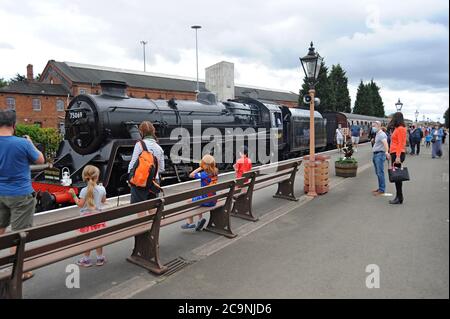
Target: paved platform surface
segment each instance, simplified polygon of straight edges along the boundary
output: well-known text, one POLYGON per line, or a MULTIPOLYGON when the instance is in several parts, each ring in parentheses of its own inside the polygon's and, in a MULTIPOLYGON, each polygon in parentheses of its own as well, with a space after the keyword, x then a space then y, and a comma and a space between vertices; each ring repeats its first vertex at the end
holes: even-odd
MULTIPOLYGON (((133 240, 128 240, 106 247, 105 252, 109 260, 105 266, 81 269, 81 288, 66 289, 66 266, 74 262, 72 258, 36 271, 36 277, 24 283, 24 298, 449 298, 449 249, 448 196, 449 177, 448 147, 444 145, 444 158, 432 160, 429 149, 417 157, 408 156, 406 164, 410 170, 412 181, 404 185, 405 204, 391 207, 387 202, 392 197, 373 197, 370 192, 376 185, 376 178, 372 168, 370 147, 361 146, 355 155, 359 161, 360 171, 357 178, 345 179, 332 176, 330 193, 312 200, 303 195, 298 203, 272 198, 275 188, 268 188, 255 193, 254 210, 261 219, 255 223, 233 218, 232 226, 238 236, 231 240, 206 232, 181 231, 178 224, 163 228, 161 234, 161 254, 164 263, 180 256, 193 263, 171 275, 156 277, 124 260, 132 250, 133 240), (377 264, 380 270, 380 289, 366 288, 366 267, 370 264, 377 264)), ((296 194, 302 195, 303 180, 301 172, 296 182, 296 194)), ((393 185, 388 185, 388 192, 395 193, 393 185)), ((336 151, 332 153, 333 159, 339 156, 336 151)))

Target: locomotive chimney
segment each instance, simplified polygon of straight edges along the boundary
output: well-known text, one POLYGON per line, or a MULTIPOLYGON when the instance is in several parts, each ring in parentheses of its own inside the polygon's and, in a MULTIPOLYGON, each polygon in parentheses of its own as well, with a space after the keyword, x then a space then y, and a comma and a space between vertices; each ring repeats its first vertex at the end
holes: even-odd
POLYGON ((208 67, 205 70, 205 87, 210 91, 216 93, 217 99, 220 101, 226 101, 229 99, 234 99, 235 95, 234 88, 234 63, 223 61, 208 67))
POLYGON ((28 64, 27 67, 27 80, 30 82, 34 81, 33 66, 32 64, 28 64))
POLYGON ((126 93, 127 86, 128 86, 126 82, 121 81, 109 80, 102 80, 100 83, 102 94, 103 95, 111 97, 120 98, 128 98, 127 94, 126 93))

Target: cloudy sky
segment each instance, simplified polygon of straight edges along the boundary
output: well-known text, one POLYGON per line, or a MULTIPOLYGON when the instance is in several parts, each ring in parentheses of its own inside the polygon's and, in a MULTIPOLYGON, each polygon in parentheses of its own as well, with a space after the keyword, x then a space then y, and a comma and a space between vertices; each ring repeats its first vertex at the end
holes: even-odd
POLYGON ((141 40, 147 40, 147 71, 195 77, 195 35, 190 26, 194 24, 202 25, 199 35, 199 69, 202 78, 204 68, 222 60, 233 62, 235 66, 235 81, 239 83, 287 90, 298 92, 303 77, 298 57, 306 54, 311 39, 329 67, 339 62, 347 72, 353 104, 359 80, 369 81, 373 78, 380 86, 387 114, 394 111, 397 98, 401 98, 406 116, 413 119, 415 110, 420 111, 419 120, 425 115, 435 120, 441 117, 448 105, 449 95, 449 4, 447 0, 375 0, 371 1, 349 0, 328 1, 284 0, 263 1, 259 0, 192 0, 188 1, 90 0, 0 0, 0 78, 8 79, 18 73, 25 74, 28 62, 34 65, 36 74, 41 72, 49 59, 139 70, 143 69, 141 40))

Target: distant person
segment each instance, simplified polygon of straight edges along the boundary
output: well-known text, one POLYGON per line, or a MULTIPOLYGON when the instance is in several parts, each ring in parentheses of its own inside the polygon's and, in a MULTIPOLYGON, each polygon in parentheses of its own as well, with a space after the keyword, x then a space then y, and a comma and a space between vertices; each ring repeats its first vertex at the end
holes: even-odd
POLYGON ((429 129, 427 129, 427 133, 425 137, 425 144, 426 148, 429 148, 431 145, 432 137, 433 137, 429 129))
POLYGON ((432 131, 431 136, 432 134, 432 158, 434 159, 437 157, 441 158, 443 154, 442 153, 442 138, 444 134, 443 128, 436 125, 432 131))
POLYGON ((240 158, 239 158, 234 166, 237 180, 238 179, 242 177, 243 173, 250 171, 252 168, 252 162, 250 158, 248 156, 248 147, 244 145, 242 149, 239 153, 240 158))
POLYGON ((354 151, 357 152, 357 150, 361 134, 361 127, 358 125, 355 124, 351 126, 351 138, 353 146, 354 151))
POLYGON ((342 131, 342 125, 340 124, 338 124, 338 126, 335 132, 335 135, 337 146, 339 153, 341 153, 344 142, 344 135, 342 131))
MULTIPOLYGON (((11 230, 16 231, 32 227, 33 221, 33 215, 35 211, 36 201, 33 190, 31 180, 30 164, 43 164, 45 161, 43 154, 35 147, 29 136, 23 138, 14 136, 16 123, 16 115, 15 111, 7 110, 0 110, 0 235, 4 234, 8 226, 11 225, 11 230)), ((27 272, 22 275, 25 281, 33 276, 33 272, 27 272)), ((15 253, 15 248, 10 251, 15 253)))
MULTIPOLYGON (((211 185, 217 184, 218 178, 218 171, 214 157, 211 155, 205 155, 202 159, 199 168, 193 171, 189 176, 191 178, 199 179, 201 183, 201 187, 205 187, 211 185)), ((197 224, 194 223, 193 217, 189 217, 186 224, 184 224, 180 227, 183 229, 194 229, 194 227, 196 231, 201 231, 205 224, 206 220, 201 213, 197 216, 199 217, 197 224)), ((201 203, 200 206, 207 207, 213 207, 217 204, 215 200, 213 201, 201 203)), ((192 201, 198 201, 208 197, 215 196, 215 193, 211 193, 206 195, 193 198, 192 201)))
POLYGON ((448 133, 447 130, 448 129, 446 129, 443 127, 442 126, 443 131, 442 142, 443 146, 445 143, 446 137, 448 133))
POLYGON ((420 127, 414 127, 410 134, 411 146, 411 155, 419 155, 420 151, 420 144, 423 137, 423 133, 420 127))
MULTIPOLYGON (((144 150, 142 144, 143 142, 147 151, 153 154, 156 160, 157 170, 155 181, 157 185, 147 185, 147 187, 136 187, 130 183, 130 187, 131 191, 130 196, 130 202, 131 204, 157 198, 159 193, 160 175, 165 170, 164 151, 158 143, 158 140, 156 136, 156 131, 154 126, 151 122, 143 121, 139 126, 139 130, 142 140, 138 141, 135 145, 131 159, 128 168, 128 173, 130 174, 138 162, 140 156, 144 150)), ((141 213, 137 215, 142 217, 146 213, 141 213)))
POLYGON ((373 162, 375 170, 378 180, 378 188, 372 192, 374 196, 378 196, 384 194, 386 190, 385 178, 384 165, 386 159, 389 160, 390 156, 389 151, 389 147, 387 141, 387 136, 381 125, 380 121, 373 122, 371 131, 375 134, 374 140, 374 144, 372 148, 373 154, 373 162))
MULTIPOLYGON (((87 186, 81 189, 79 199, 76 195, 73 189, 69 190, 77 206, 81 208, 80 212, 81 216, 86 216, 102 212, 102 207, 106 200, 106 191, 104 187, 98 184, 100 174, 100 170, 95 166, 91 165, 86 165, 82 172, 83 181, 87 183, 87 186)), ((91 267, 93 263, 90 257, 90 251, 86 251, 81 259, 77 260, 77 265, 84 267, 91 267)), ((95 249, 97 254, 96 261, 96 265, 101 266, 105 264, 106 258, 103 254, 103 247, 99 247, 95 249)), ((85 227, 78 230, 82 233, 93 231, 106 227, 106 223, 97 224, 85 227)))
MULTIPOLYGON (((400 168, 406 157, 406 149, 407 131, 405 125, 403 114, 401 112, 397 112, 392 116, 391 125, 394 129, 393 133, 391 137, 390 154, 392 165, 392 167, 400 168)), ((403 204, 404 198, 402 186, 403 182, 395 182, 396 190, 396 196, 394 200, 390 200, 389 203, 394 205, 397 204, 403 204)))
MULTIPOLYGON (((375 137, 376 133, 374 133, 373 126, 373 124, 371 128, 369 131, 368 135, 368 139, 371 143, 372 147, 374 146, 375 142, 375 137)), ((385 129, 384 132, 386 133, 385 129)))

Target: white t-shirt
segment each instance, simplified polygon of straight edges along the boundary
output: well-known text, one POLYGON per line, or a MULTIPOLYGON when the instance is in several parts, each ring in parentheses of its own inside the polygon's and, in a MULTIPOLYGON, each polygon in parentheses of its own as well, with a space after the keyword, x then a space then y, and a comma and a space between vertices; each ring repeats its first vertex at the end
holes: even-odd
POLYGON ((340 129, 338 127, 336 130, 336 138, 339 139, 343 139, 343 135, 340 129))
MULTIPOLYGON (((106 191, 105 187, 100 185, 96 185, 94 189, 94 201, 97 211, 101 211, 103 207, 102 200, 106 195, 106 191)), ((84 187, 80 192, 79 197, 82 199, 86 199, 87 191, 88 187, 84 187)), ((90 211, 91 210, 87 207, 87 203, 85 203, 85 205, 81 208, 80 212, 82 213, 90 211)))

